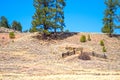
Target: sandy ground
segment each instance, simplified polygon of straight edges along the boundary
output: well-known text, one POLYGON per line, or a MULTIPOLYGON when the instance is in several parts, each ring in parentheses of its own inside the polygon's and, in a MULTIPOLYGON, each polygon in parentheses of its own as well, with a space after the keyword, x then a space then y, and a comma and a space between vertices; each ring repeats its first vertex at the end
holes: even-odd
POLYGON ((2 46, 0 46, 0 80, 51 80, 49 79, 54 80, 120 80, 120 40, 117 38, 110 38, 105 35, 101 34, 90 34, 92 39, 92 41, 89 41, 85 43, 80 43, 79 39, 82 34, 89 35, 86 33, 80 33, 76 35, 73 35, 62 40, 61 40, 44 41, 33 38, 36 34, 36 33, 32 34, 29 34, 20 36, 15 39, 13 43, 9 38, 6 37, 4 41, 8 41, 7 44, 2 44, 2 42, 1 41, 2 46), (107 47, 107 53, 108 59, 99 58, 99 57, 90 56, 92 60, 88 60, 86 61, 78 59, 79 54, 74 55, 63 58, 61 56, 62 53, 65 52, 65 48, 66 46, 69 47, 74 46, 81 47, 81 45, 84 49, 84 51, 89 51, 87 52, 94 50, 97 54, 101 54, 102 53, 100 44, 99 43, 100 39, 101 40, 104 39, 106 47, 107 47))
POLYGON ((120 76, 116 75, 106 75, 108 76, 104 75, 106 76, 101 75, 97 76, 98 75, 55 75, 41 76, 31 76, 19 75, 15 74, 17 75, 8 76, 4 76, 0 77, 1 80, 119 80, 120 78, 120 76))

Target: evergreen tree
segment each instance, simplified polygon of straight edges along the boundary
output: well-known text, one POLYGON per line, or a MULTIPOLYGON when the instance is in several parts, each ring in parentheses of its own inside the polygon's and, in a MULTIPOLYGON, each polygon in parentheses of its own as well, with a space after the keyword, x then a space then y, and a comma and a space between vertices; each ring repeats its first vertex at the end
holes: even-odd
POLYGON ((33 28, 30 28, 29 32, 33 33, 31 32, 37 32, 38 31, 36 27, 31 27, 33 28))
POLYGON ((9 26, 8 21, 6 17, 5 16, 1 16, 0 21, 0 27, 10 28, 10 24, 9 26))
MULTIPOLYGON (((42 29, 43 32, 49 31, 49 29, 50 29, 52 25, 52 20, 51 22, 52 18, 52 15, 51 17, 52 11, 52 2, 55 0, 34 0, 34 6, 36 10, 36 11, 33 17, 32 26, 35 27, 42 29)), ((46 33, 43 34, 46 35, 46 33)))
POLYGON ((18 31, 22 32, 22 26, 20 22, 18 22, 18 31))
POLYGON ((13 21, 12 26, 11 28, 18 31, 22 32, 22 27, 20 23, 16 21, 13 21))
POLYGON ((109 26, 107 24, 103 26, 105 27, 102 28, 102 32, 105 33, 109 33, 113 32, 113 30, 111 31, 109 26))
POLYGON ((108 33, 110 37, 112 37, 112 33, 113 33, 116 26, 114 21, 115 19, 116 11, 118 8, 119 4, 119 0, 105 0, 105 4, 107 8, 106 9, 104 15, 104 20, 103 18, 104 26, 102 29, 103 34, 104 33, 108 33))
POLYGON ((55 20, 54 18, 55 24, 54 26, 53 24, 54 31, 56 34, 58 28, 59 29, 60 29, 62 32, 65 25, 64 20, 64 8, 66 5, 65 0, 55 0, 55 18, 54 16, 55 20))
POLYGON ((36 11, 33 17, 32 25, 33 29, 35 26, 36 28, 44 33, 44 37, 45 36, 49 33, 50 30, 54 30, 55 34, 57 31, 57 29, 61 29, 62 30, 64 26, 64 12, 63 10, 65 6, 65 1, 63 0, 34 0, 34 6, 36 10, 36 11))

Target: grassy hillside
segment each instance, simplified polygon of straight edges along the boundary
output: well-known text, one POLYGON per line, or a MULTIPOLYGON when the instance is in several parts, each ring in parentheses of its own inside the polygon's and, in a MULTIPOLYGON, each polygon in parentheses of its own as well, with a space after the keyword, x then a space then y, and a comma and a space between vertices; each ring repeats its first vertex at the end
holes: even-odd
POLYGON ((46 80, 50 79, 61 80, 67 80, 71 78, 75 79, 73 80, 79 80, 80 78, 84 80, 88 80, 91 78, 91 80, 98 78, 95 80, 104 80, 110 78, 114 78, 111 80, 118 80, 120 75, 120 41, 119 36, 111 38, 104 34, 88 33, 67 33, 63 35, 63 34, 59 37, 63 37, 57 40, 43 40, 39 39, 40 35, 41 34, 35 33, 16 33, 17 38, 13 39, 9 39, 8 34, 9 33, 3 34, 1 32, 0 37, 0 79, 5 80, 32 80, 32 79, 39 80, 46 80), (65 53, 67 52, 66 47, 79 48, 83 47, 83 52, 87 52, 91 59, 92 60, 82 60, 77 57, 81 54, 81 51, 76 51, 76 54, 63 58, 61 53, 65 53), (102 57, 104 54, 102 50, 102 46, 99 44, 102 39, 106 48, 107 52, 105 52, 107 59, 105 59, 102 57), (87 41, 83 43, 84 42, 80 42, 80 36, 85 35, 87 41), (99 56, 92 56, 92 51, 99 56), (91 41, 88 41, 87 37, 90 35, 91 41), (82 75, 86 76, 86 79, 82 76, 82 75), (62 75, 64 77, 59 77, 62 75), (70 78, 68 76, 72 75, 70 78), (2 37, 3 35, 4 39, 2 37), (44 77, 39 77, 42 76, 44 77), (108 76, 110 77, 106 77, 107 76, 108 76))

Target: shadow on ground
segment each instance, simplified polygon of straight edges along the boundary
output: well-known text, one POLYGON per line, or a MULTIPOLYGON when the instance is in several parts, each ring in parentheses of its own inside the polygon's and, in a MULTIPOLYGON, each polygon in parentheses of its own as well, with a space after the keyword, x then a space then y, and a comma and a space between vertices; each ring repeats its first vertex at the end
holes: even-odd
POLYGON ((120 34, 113 34, 113 38, 114 37, 120 40, 120 34))
POLYGON ((78 34, 77 32, 57 32, 56 34, 52 32, 51 34, 45 36, 47 37, 45 39, 44 36, 42 33, 38 33, 37 35, 31 37, 41 40, 42 38, 42 40, 46 39, 44 40, 52 40, 50 39, 55 40, 62 40, 67 38, 78 34))

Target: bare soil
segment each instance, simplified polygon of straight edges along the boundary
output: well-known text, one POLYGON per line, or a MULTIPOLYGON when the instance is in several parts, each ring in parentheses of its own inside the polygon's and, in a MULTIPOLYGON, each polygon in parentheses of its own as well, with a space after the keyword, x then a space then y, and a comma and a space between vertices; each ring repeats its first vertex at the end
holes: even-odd
POLYGON ((120 41, 119 36, 111 38, 104 34, 90 33, 79 33, 57 40, 49 40, 51 41, 41 40, 34 37, 38 35, 38 33, 16 33, 16 38, 14 39, 9 39, 8 34, 6 33, 0 33, 0 80, 47 80, 51 79, 54 80, 119 80, 120 78, 120 41), (107 59, 102 58, 90 55, 91 59, 92 60, 84 60, 78 59, 80 52, 76 52, 79 53, 65 58, 62 58, 62 53, 66 52, 65 46, 66 47, 75 47, 80 48, 78 47, 83 47, 83 51, 91 53, 93 51, 97 54, 103 55, 102 48, 100 45, 100 40, 104 40, 107 51, 105 54, 107 55, 107 59), (84 34, 87 38, 88 34, 91 36, 91 41, 86 41, 88 42, 82 43, 80 41, 80 36, 84 34))

